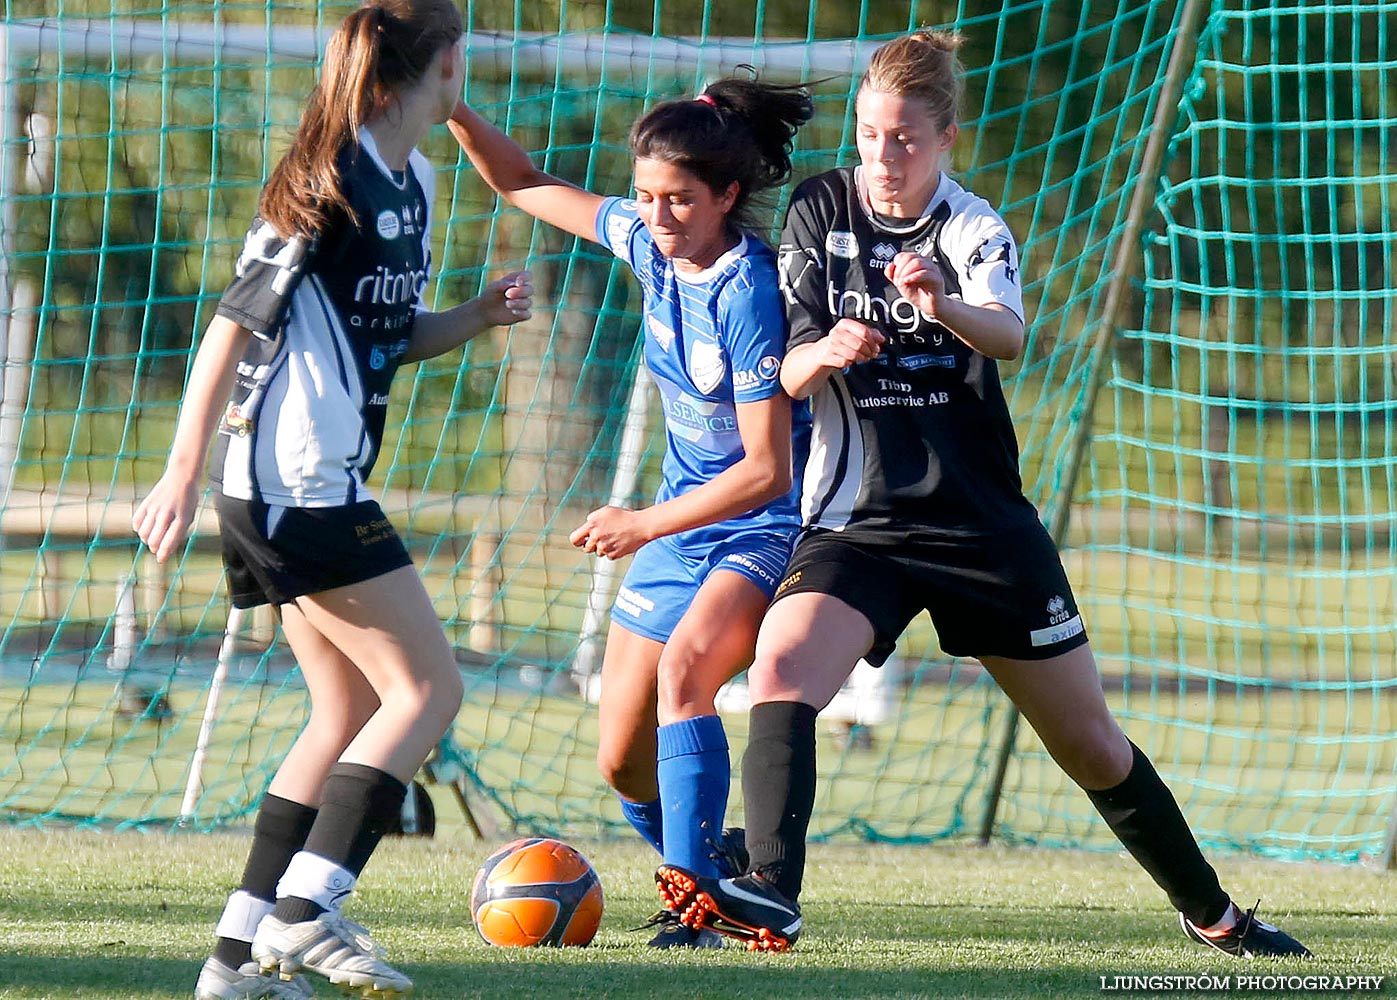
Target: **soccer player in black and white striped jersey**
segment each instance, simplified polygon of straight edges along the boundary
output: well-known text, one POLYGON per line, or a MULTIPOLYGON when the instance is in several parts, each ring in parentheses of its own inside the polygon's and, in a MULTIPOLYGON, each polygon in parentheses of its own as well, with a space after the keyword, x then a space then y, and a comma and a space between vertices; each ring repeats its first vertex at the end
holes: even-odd
POLYGON ((803 492, 804 531, 760 631, 749 683, 753 707, 743 777, 750 874, 720 881, 670 873, 680 904, 698 899, 685 918, 774 949, 786 948, 801 931, 799 896, 815 788, 815 721, 861 657, 880 665, 915 614, 929 610, 945 653, 978 658, 1034 727, 1051 755, 1084 790, 1121 841, 1168 895, 1193 940, 1235 954, 1308 955, 1298 941, 1236 908, 1200 851, 1172 795, 1142 752, 1121 732, 1106 703, 1085 628, 1054 545, 1021 487, 1017 446, 995 361, 1017 359, 1025 341, 1016 241, 990 205, 946 175, 941 166, 956 138, 962 84, 955 33, 921 30, 888 43, 876 52, 855 99, 859 166, 834 170, 803 182, 793 195, 779 253, 791 335, 780 381, 791 397, 811 400, 814 426, 803 492))
POLYGON ((223 549, 232 601, 239 608, 273 604, 311 695, 311 717, 278 770, 261 805, 241 887, 230 896, 217 928, 218 944, 195 985, 198 1000, 269 997, 291 1000, 310 995, 301 968, 368 995, 393 996, 411 989, 411 981, 381 958, 361 927, 340 917, 340 907, 402 803, 407 784, 457 714, 463 689, 454 656, 427 593, 400 538, 365 486, 383 438, 389 386, 399 365, 450 351, 487 329, 529 317, 532 291, 526 271, 495 281, 476 299, 437 314, 420 307, 430 265, 432 171, 416 147, 431 126, 445 121, 458 101, 464 79, 463 19, 451 0, 372 0, 346 18, 329 41, 318 85, 309 100, 291 149, 272 172, 228 288, 198 348, 165 473, 135 512, 134 528, 160 561, 175 553, 191 527, 210 438, 219 435, 213 465, 223 549))

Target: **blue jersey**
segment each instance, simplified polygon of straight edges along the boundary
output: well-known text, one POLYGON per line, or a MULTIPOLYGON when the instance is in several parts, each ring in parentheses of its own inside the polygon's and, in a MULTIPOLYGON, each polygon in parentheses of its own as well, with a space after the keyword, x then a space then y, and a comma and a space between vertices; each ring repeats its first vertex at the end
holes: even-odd
MULTIPOLYGON (((707 269, 698 274, 678 272, 655 245, 632 200, 612 197, 604 200, 595 221, 598 240, 631 266, 643 289, 644 359, 662 397, 667 443, 656 504, 672 498, 710 481, 745 455, 736 419, 736 404, 761 401, 782 392, 777 375, 785 353, 786 327, 774 252, 748 234, 707 269)), ((789 494, 726 521, 677 533, 669 541, 684 549, 706 549, 738 531, 754 528, 793 529, 799 527, 799 485, 809 441, 809 411, 804 403, 793 404, 793 488, 789 494)))

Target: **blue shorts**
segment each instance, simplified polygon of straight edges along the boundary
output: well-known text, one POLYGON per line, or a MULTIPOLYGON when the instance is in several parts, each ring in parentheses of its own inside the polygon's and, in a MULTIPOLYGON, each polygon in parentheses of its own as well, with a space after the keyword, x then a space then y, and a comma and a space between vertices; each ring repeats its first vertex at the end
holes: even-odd
POLYGON ((645 544, 636 554, 619 590, 611 613, 613 622, 636 634, 662 643, 667 642, 704 582, 713 571, 724 570, 735 572, 751 581, 770 599, 785 572, 796 535, 795 531, 763 529, 742 532, 700 554, 678 548, 666 537, 645 544))

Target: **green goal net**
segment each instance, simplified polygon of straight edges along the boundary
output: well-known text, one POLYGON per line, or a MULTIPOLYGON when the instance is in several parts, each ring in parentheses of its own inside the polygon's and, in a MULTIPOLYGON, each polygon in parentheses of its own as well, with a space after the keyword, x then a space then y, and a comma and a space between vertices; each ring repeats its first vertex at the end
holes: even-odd
MULTIPOLYGON (((969 96, 954 169, 1003 213, 1021 242, 1030 338, 1024 359, 1003 371, 1020 438, 1025 486, 1060 539, 1113 707, 1171 784, 1205 846, 1345 861, 1382 853, 1394 805, 1397 446, 1393 256, 1397 186, 1397 3, 1165 2, 760 0, 747 6, 700 0, 468 2, 467 98, 558 174, 603 194, 629 190, 625 132, 638 113, 746 63, 772 78, 817 80, 817 120, 798 137, 796 178, 854 159, 851 92, 874 46, 912 26, 953 25, 964 33, 969 96)), ((193 1, 159 9, 105 0, 16 0, 0 24, 0 813, 12 821, 210 827, 247 820, 306 715, 305 690, 269 616, 229 616, 212 513, 165 568, 138 553, 128 520, 164 463, 192 348, 227 279, 261 183, 290 136, 326 35, 350 4, 193 1)), ((644 502, 655 488, 663 433, 637 356, 638 287, 607 254, 499 206, 441 129, 423 147, 438 172, 432 305, 453 305, 505 270, 528 264, 540 296, 534 320, 400 375, 374 488, 414 554, 456 650, 467 688, 447 769, 463 776, 475 812, 522 829, 586 835, 623 830, 621 814, 596 773, 596 688, 606 610, 620 575, 569 547, 566 535, 596 505, 644 502)), ((1015 842, 1106 847, 1112 838, 973 661, 946 658, 923 618, 881 673, 861 668, 824 716, 815 833, 905 841, 988 834, 1015 842)), ((745 740, 745 690, 739 679, 720 698, 737 756, 745 740)))

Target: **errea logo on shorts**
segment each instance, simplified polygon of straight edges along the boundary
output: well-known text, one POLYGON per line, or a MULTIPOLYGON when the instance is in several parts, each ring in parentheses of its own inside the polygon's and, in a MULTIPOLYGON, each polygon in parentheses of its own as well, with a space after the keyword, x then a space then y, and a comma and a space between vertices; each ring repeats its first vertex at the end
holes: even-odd
POLYGON ((1054 645, 1084 633, 1085 627, 1080 615, 1072 613, 1065 599, 1060 595, 1055 595, 1047 603, 1046 609, 1049 617, 1050 627, 1030 631, 1030 644, 1035 647, 1054 645))

